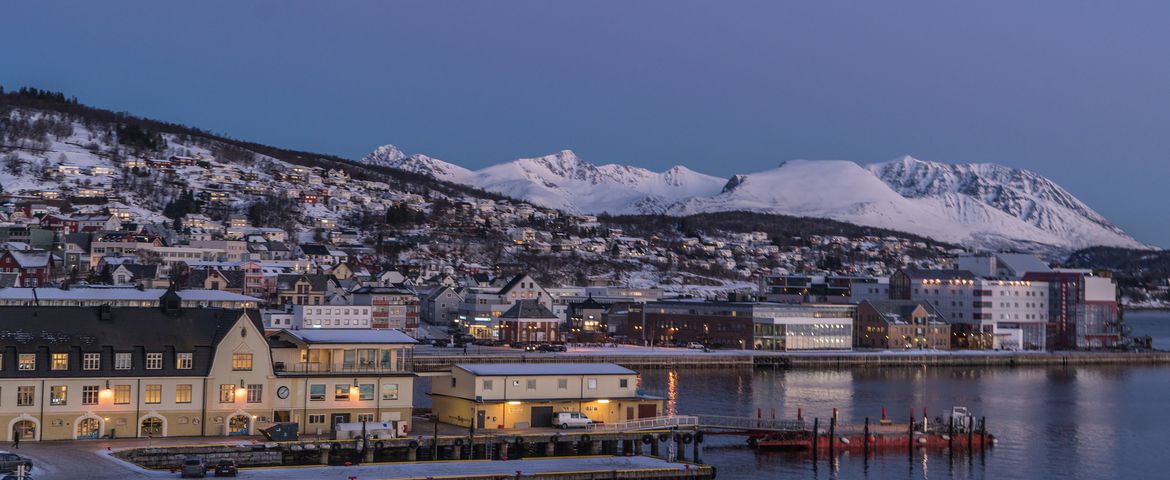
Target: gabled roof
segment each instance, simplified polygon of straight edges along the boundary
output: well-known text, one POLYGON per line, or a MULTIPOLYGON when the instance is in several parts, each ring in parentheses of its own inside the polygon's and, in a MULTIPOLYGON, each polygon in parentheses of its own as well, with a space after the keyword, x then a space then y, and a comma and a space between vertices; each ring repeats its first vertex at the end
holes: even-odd
POLYGON ((903 300, 864 300, 861 304, 867 304, 873 308, 887 323, 902 324, 908 323, 913 312, 920 306, 927 312, 928 318, 928 322, 934 324, 945 324, 943 317, 930 303, 925 301, 903 300))
POLYGON ((314 255, 327 256, 331 255, 329 248, 324 245, 318 244, 302 244, 300 247, 301 251, 306 255, 314 255))
POLYGON ((120 264, 118 268, 123 268, 133 275, 134 279, 153 279, 157 278, 158 269, 158 265, 145 265, 124 263, 126 264, 120 264))
POLYGON ((637 374, 633 371, 619 365, 608 363, 565 363, 561 364, 553 363, 536 364, 530 363, 498 363, 494 364, 457 364, 453 366, 477 376, 508 376, 512 375, 521 376, 554 375, 624 375, 637 374))
POLYGON ((277 277, 277 290, 284 290, 291 289, 303 277, 307 280, 312 291, 317 291, 324 292, 328 287, 328 276, 319 274, 279 274, 277 277))
POLYGON ((501 294, 505 293, 513 288, 514 288, 528 275, 524 274, 518 274, 501 287, 498 292, 501 294))
POLYGON ((21 268, 44 268, 48 266, 52 259, 50 251, 19 251, 13 250, 8 252, 21 268))
POLYGON ((560 320, 557 316, 540 302, 530 299, 519 300, 509 309, 499 316, 500 319, 515 319, 519 320, 526 319, 545 319, 560 320))

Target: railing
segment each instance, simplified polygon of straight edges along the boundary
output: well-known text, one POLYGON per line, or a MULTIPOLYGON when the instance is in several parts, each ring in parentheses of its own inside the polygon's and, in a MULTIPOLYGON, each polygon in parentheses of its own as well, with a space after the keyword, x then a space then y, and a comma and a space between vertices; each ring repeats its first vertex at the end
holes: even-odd
POLYGON ((322 363, 299 363, 280 365, 275 365, 281 362, 274 362, 274 369, 275 373, 294 374, 318 374, 337 373, 370 374, 403 374, 412 372, 411 362, 407 361, 401 367, 390 364, 371 364, 363 365, 359 364, 343 365, 333 365, 322 363))
POLYGON ((678 416, 665 416, 632 420, 624 422, 600 424, 590 424, 586 430, 598 432, 648 430, 678 427, 697 427, 699 424, 699 418, 694 416, 676 415, 678 416))
POLYGON ((807 430, 812 427, 808 422, 801 420, 790 420, 710 415, 699 415, 698 420, 699 424, 707 428, 713 428, 745 430, 803 431, 807 430))

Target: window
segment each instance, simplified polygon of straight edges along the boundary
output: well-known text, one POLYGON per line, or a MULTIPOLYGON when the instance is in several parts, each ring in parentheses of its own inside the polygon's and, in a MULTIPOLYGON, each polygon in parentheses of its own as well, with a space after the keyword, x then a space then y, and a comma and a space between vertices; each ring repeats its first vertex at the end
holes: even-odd
POLYGON ((311 384, 310 387, 310 400, 315 401, 321 401, 325 400, 326 392, 326 384, 311 384))
POLYGON ((18 359, 18 370, 23 371, 32 371, 36 369, 36 358, 35 354, 19 354, 18 359))
POLYGON ((247 384, 247 403, 258 403, 262 402, 263 386, 262 384, 247 384))
POLYGON ((192 403, 192 384, 180 384, 176 386, 176 394, 175 403, 192 403))
POLYGON ((149 370, 158 370, 162 369, 162 364, 163 354, 160 352, 150 352, 146 353, 145 360, 145 368, 149 370))
POLYGON ((334 396, 335 400, 349 400, 349 394, 350 384, 335 384, 335 392, 334 396))
POLYGON ((101 368, 101 353, 83 353, 83 363, 82 368, 85 370, 97 370, 101 368))
POLYGON ((131 353, 115 353, 115 363, 114 368, 117 370, 128 370, 132 368, 132 358, 131 353))
POLYGON ((114 388, 114 404, 130 404, 131 394, 130 385, 116 385, 114 388))
POLYGON ((360 414, 356 416, 357 422, 372 422, 375 415, 371 414, 360 414))
POLYGON ((484 381, 483 379, 483 390, 488 391, 489 391, 493 389, 493 382, 494 381, 485 379, 484 381))
POLYGON ((67 405, 67 387, 63 385, 50 386, 50 405, 59 406, 67 405))
POLYGON ((629 380, 627 379, 620 379, 619 382, 619 388, 620 388, 624 389, 629 388, 629 380))
POLYGON ((382 400, 398 400, 399 396, 399 391, 398 384, 382 384, 382 400))
POLYGON ((98 404, 98 397, 99 387, 95 385, 88 385, 82 387, 82 405, 94 405, 98 404))
POLYGON ((236 384, 220 384, 219 403, 233 403, 235 400, 235 396, 236 384))
POLYGON ((308 424, 325 424, 325 415, 321 414, 313 414, 308 416, 308 424))
POLYGON ((534 379, 530 379, 526 380, 526 389, 531 390, 535 390, 536 388, 536 380, 534 379))
POLYGON ((156 404, 161 403, 162 393, 162 385, 158 384, 149 384, 144 386, 143 402, 147 404, 156 404))
POLYGON ((590 378, 586 380, 587 389, 597 389, 598 385, 598 382, 596 378, 590 378))
POLYGON ((252 370, 253 361, 253 357, 251 353, 233 353, 232 362, 233 370, 238 371, 248 371, 252 370))
POLYGON ((188 352, 176 353, 176 368, 184 370, 191 369, 193 368, 193 353, 188 352))
POLYGON ((558 379, 557 388, 561 390, 566 390, 568 387, 568 379, 558 379))
POLYGON ((359 400, 373 400, 375 391, 374 384, 361 384, 359 387, 359 400))
POLYGON ((69 353, 51 353, 51 370, 68 370, 69 366, 69 353))
POLYGON ((35 386, 17 386, 17 406, 30 406, 34 405, 36 395, 35 392, 35 386))

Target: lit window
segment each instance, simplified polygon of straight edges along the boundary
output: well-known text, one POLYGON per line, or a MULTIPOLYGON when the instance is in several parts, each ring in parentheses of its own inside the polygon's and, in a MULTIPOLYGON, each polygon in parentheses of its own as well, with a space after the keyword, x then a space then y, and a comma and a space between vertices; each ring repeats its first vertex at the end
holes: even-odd
POLYGON ((176 353, 176 369, 193 369, 193 353, 187 352, 182 353, 176 353))
POLYGON ((250 353, 233 353, 232 362, 233 370, 240 371, 248 371, 252 370, 253 362, 253 355, 250 353))
POLYGON ((335 392, 334 396, 335 400, 348 400, 349 396, 350 384, 335 384, 335 392))
POLYGON ((19 354, 18 361, 18 370, 23 371, 32 371, 36 369, 36 358, 35 354, 19 354))
POLYGON ((69 353, 51 353, 51 370, 68 370, 69 366, 69 353))
POLYGON ((143 402, 147 404, 156 404, 161 403, 162 393, 162 385, 158 384, 149 384, 144 386, 143 398, 143 402))
POLYGON ((175 403, 192 403, 192 384, 181 384, 176 386, 176 396, 175 403))
POLYGON ((235 396, 236 384, 221 384, 220 386, 219 403, 233 403, 235 400, 235 396))
POLYGON ((130 404, 131 394, 130 385, 116 385, 114 388, 114 404, 130 404))
POLYGON ((63 385, 50 386, 50 405, 61 406, 67 404, 67 387, 63 385))

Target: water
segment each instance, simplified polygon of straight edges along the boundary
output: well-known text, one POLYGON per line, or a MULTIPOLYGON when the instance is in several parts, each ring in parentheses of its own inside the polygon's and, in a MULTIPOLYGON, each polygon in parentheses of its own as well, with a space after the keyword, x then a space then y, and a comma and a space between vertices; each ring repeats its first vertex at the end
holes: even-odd
MULTIPOLYGON (((1170 366, 1080 366, 1076 367, 965 368, 961 367, 818 370, 688 370, 643 372, 643 387, 648 393, 665 397, 667 410, 681 413, 754 416, 760 407, 767 417, 775 407, 778 416, 794 418, 801 407, 806 418, 828 418, 837 406, 843 423, 861 423, 867 415, 876 422, 884 405, 897 422, 906 422, 912 407, 920 418, 923 406, 929 408, 931 419, 958 404, 987 417, 989 431, 999 437, 999 445, 983 454, 963 455, 886 452, 866 462, 860 454, 844 454, 832 464, 823 458, 816 464, 800 454, 769 452, 758 453, 746 447, 742 438, 708 436, 703 461, 717 466, 719 480, 778 478, 905 479, 954 478, 1087 479, 1114 478, 1166 478, 1170 475, 1166 452, 1170 439, 1170 366)), ((1136 334, 1152 336, 1158 348, 1170 348, 1170 312, 1139 312, 1126 315, 1136 334)))

